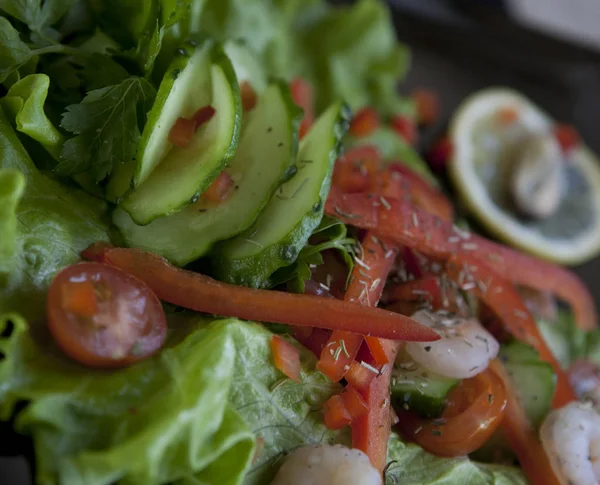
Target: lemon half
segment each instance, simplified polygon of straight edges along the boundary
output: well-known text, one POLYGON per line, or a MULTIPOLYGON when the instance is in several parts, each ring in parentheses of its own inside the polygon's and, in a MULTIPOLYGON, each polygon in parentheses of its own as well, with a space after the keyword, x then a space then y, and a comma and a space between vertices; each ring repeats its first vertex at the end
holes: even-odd
POLYGON ((564 264, 577 264, 592 258, 600 252, 600 167, 598 159, 588 148, 582 145, 572 150, 565 162, 563 181, 565 185, 558 209, 549 217, 540 220, 523 217, 511 204, 506 189, 507 171, 511 167, 507 161, 515 147, 525 136, 552 132, 554 121, 525 96, 507 88, 488 88, 472 95, 463 102, 454 115, 450 125, 450 136, 454 147, 449 166, 450 175, 456 189, 466 206, 482 225, 501 241, 548 260, 564 264), (514 109, 518 116, 514 122, 504 124, 497 114, 514 109))

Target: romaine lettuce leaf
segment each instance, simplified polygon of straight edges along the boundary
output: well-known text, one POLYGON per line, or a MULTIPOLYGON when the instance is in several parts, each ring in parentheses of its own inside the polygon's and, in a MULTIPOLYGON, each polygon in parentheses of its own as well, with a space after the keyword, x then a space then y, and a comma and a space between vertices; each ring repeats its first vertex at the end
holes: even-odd
POLYGON ((59 269, 78 260, 80 251, 95 241, 108 241, 108 227, 106 212, 106 204, 73 187, 62 184, 39 171, 20 142, 4 113, 0 107, 0 168, 16 170, 22 173, 25 179, 26 187, 16 212, 17 222, 16 251, 12 270, 6 278, 0 281, 0 313, 12 311, 22 313, 31 323, 40 320, 44 313, 45 291, 50 280, 59 269))
POLYGON ((260 325, 234 321, 229 324, 235 345, 237 356, 233 379, 235 383, 230 399, 233 406, 257 437, 257 452, 255 460, 246 476, 245 485, 260 485, 268 483, 277 470, 280 459, 288 452, 301 445, 322 443, 338 443, 350 445, 349 430, 335 431, 328 430, 323 423, 322 412, 322 404, 333 394, 341 391, 340 385, 330 381, 315 369, 316 359, 313 354, 301 347, 302 381, 298 385, 286 377, 272 365, 271 341, 272 333, 260 325))
POLYGON ((390 439, 388 449, 388 465, 385 476, 385 485, 454 485, 458 484, 479 485, 528 485, 527 481, 519 469, 497 465, 479 464, 470 460, 466 457, 448 458, 441 458, 428 453, 416 444, 404 444, 394 432, 390 439))
POLYGON ((15 327, 10 337, 0 339, 0 350, 7 356, 0 364, 0 418, 8 419, 17 401, 28 401, 27 406, 15 418, 16 431, 33 435, 37 464, 37 484, 108 485, 117 481, 131 485, 154 485, 170 483, 239 484, 254 452, 254 438, 227 399, 233 382, 238 340, 240 321, 214 321, 187 314, 176 314, 170 317, 170 332, 167 347, 157 355, 131 367, 114 371, 93 370, 76 364, 58 350, 44 326, 28 326, 24 319, 15 314, 0 316, 0 333, 9 319, 15 327))

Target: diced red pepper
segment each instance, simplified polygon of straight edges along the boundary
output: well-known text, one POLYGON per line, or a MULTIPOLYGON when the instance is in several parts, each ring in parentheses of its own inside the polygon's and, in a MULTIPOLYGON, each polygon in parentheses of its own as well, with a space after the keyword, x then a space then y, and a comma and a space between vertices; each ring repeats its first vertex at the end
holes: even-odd
POLYGON ((200 126, 208 122, 214 115, 216 111, 212 106, 205 106, 197 110, 191 118, 185 118, 181 117, 177 119, 170 131, 168 137, 169 141, 179 147, 184 148, 188 146, 191 142, 195 133, 200 126))
POLYGON ((580 136, 576 129, 571 125, 559 123, 555 125, 554 130, 554 135, 560 145, 562 149, 563 153, 567 153, 576 147, 581 143, 580 136))
POLYGON ((299 352, 293 345, 278 335, 272 335, 271 345, 274 358, 274 363, 277 369, 278 369, 295 382, 301 382, 301 368, 299 352))
POLYGON ((179 117, 169 132, 168 138, 170 142, 179 147, 184 148, 189 145, 194 135, 196 128, 195 120, 179 117))
POLYGON ((92 261, 100 262, 104 263, 105 253, 110 249, 115 247, 109 243, 103 242, 97 242, 92 245, 81 252, 81 258, 92 261))
POLYGON ((65 312, 72 313, 87 318, 94 316, 97 312, 97 300, 93 283, 90 281, 87 280, 79 282, 71 281, 63 284, 61 288, 61 303, 62 307, 65 312))
POLYGON ((380 120, 377 113, 373 108, 365 107, 358 111, 354 116, 350 124, 349 131, 350 134, 355 137, 364 137, 369 135, 375 131, 380 125, 380 120))
POLYGON ((216 111, 212 106, 204 106, 196 111, 192 117, 195 124, 194 130, 197 131, 199 127, 211 120, 214 115, 215 115, 216 111))
POLYGON ((345 407, 348 411, 351 416, 352 420, 359 418, 365 415, 369 410, 367 405, 364 399, 357 390, 350 386, 347 386, 345 392, 341 394, 342 400, 345 407))
POLYGON ((364 394, 367 390, 371 382, 378 376, 378 369, 359 363, 358 361, 354 361, 350 366, 350 370, 346 373, 345 378, 349 386, 350 386, 364 394))
POLYGON ((413 121, 405 116, 395 116, 390 119, 390 124, 394 131, 401 137, 410 145, 416 145, 418 138, 418 131, 413 121))
POLYGON ((425 125, 430 125, 436 122, 439 116, 440 108, 439 98, 436 92, 429 89, 420 88, 414 90, 411 94, 411 96, 415 102, 419 123, 425 125))
POLYGON ((300 138, 303 138, 308 132, 314 121, 314 97, 312 88, 308 82, 300 78, 294 78, 290 84, 290 88, 293 100, 300 107, 304 110, 304 116, 300 126, 299 133, 300 138))
POLYGON ((234 187, 233 179, 224 171, 219 174, 219 175, 202 195, 203 199, 215 202, 221 202, 227 199, 231 194, 234 187))
POLYGON ((251 84, 247 81, 243 81, 240 86, 240 92, 243 112, 248 112, 252 110, 255 106, 257 102, 257 95, 251 84))
POLYGON ((336 430, 341 429, 349 425, 352 421, 352 417, 346 408, 343 400, 340 395, 334 395, 326 401, 323 406, 324 414, 324 422, 327 428, 331 430, 336 430))

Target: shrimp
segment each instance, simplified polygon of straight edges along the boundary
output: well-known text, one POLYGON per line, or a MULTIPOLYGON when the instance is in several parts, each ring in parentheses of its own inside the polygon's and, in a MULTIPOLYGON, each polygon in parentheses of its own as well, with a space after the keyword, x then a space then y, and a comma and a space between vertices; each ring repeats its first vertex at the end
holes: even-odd
POLYGON ((497 356, 499 349, 499 342, 475 319, 449 318, 442 313, 425 310, 421 310, 412 315, 417 321, 432 328, 442 335, 442 339, 434 342, 421 343, 415 342, 407 342, 405 349, 412 359, 427 369, 440 375, 452 378, 463 379, 472 377, 483 371, 488 367, 489 361, 497 356))
POLYGON ((572 402, 566 406, 560 409, 552 411, 545 419, 540 429, 540 437, 554 472, 562 485, 591 485, 600 483, 600 415, 591 408, 591 404, 572 402))
POLYGON ((361 450, 351 449, 341 445, 316 445, 297 448, 286 460, 279 470, 271 485, 382 485, 382 480, 379 471, 372 466, 367 456, 361 450))

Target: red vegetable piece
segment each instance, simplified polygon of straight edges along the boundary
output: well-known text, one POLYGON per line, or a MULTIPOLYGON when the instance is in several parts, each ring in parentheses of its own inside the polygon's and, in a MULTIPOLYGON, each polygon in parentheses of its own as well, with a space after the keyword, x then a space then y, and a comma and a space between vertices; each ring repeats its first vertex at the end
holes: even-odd
POLYGON ((563 153, 567 153, 578 146, 581 142, 580 136, 576 129, 571 125, 559 123, 555 125, 554 130, 554 135, 560 145, 562 149, 563 153))
POLYGON ((348 383, 348 385, 359 391, 363 394, 367 391, 371 382, 377 377, 379 373, 377 369, 367 365, 359 363, 358 361, 354 361, 350 366, 350 368, 344 377, 348 383))
POLYGON ((425 125, 430 125, 436 122, 439 116, 440 108, 439 98, 436 92, 429 89, 420 88, 414 90, 411 94, 411 96, 415 102, 419 123, 425 125))
POLYGON ((324 421, 327 428, 331 430, 336 430, 341 429, 349 425, 352 421, 352 417, 344 405, 343 398, 339 395, 334 395, 326 401, 323 406, 324 414, 324 421))
POLYGON ((255 91, 251 85, 248 81, 243 81, 240 86, 240 91, 242 106, 244 112, 248 112, 252 110, 255 106, 257 102, 257 95, 255 91))
POLYGON ((299 352, 293 345, 278 335, 272 335, 271 345, 273 353, 275 366, 288 377, 295 382, 301 382, 301 368, 299 352))
POLYGON ((92 282, 88 280, 82 281, 68 281, 63 284, 61 288, 61 304, 64 311, 82 317, 89 318, 94 316, 97 311, 97 301, 94 286, 92 282))
POLYGON ((367 136, 374 132, 380 126, 380 120, 378 114, 373 108, 365 107, 357 112, 352 119, 349 129, 349 133, 353 136, 358 138, 367 136))
POLYGON ((202 195, 203 199, 215 202, 221 202, 227 199, 230 195, 234 187, 233 179, 223 170, 202 195))
POLYGON ((438 140, 429 153, 427 157, 430 167, 437 173, 443 173, 453 154, 453 146, 449 137, 445 136, 438 140))
POLYGON ((342 400, 352 419, 353 420, 361 417, 365 415, 369 410, 367 405, 364 399, 358 391, 351 386, 347 386, 345 392, 341 394, 342 400))
POLYGON ((431 341, 440 339, 437 333, 410 318, 377 308, 367 308, 333 299, 268 290, 262 290, 243 287, 223 283, 206 276, 172 266, 164 259, 156 255, 136 249, 115 248, 107 251, 105 258, 107 262, 137 277, 144 282, 164 301, 196 311, 217 315, 231 316, 249 320, 304 326, 343 330, 355 333, 361 332, 392 339, 431 341))
POLYGON ((196 128, 196 124, 194 120, 180 117, 176 121, 169 133, 168 138, 170 142, 179 147, 184 148, 189 145, 194 135, 196 128))
POLYGON ((300 107, 304 110, 304 116, 300 125, 299 134, 301 139, 307 134, 314 121, 314 97, 312 88, 309 83, 301 78, 295 78, 290 84, 290 88, 293 100, 300 107))
POLYGON ((191 117, 194 122, 194 131, 197 131, 199 127, 211 120, 214 115, 215 115, 216 111, 212 106, 204 106, 196 111, 196 113, 191 117))
POLYGON ((404 141, 410 145, 416 145, 418 138, 418 131, 413 121, 405 116, 394 116, 390 121, 391 126, 398 135, 404 139, 404 141))

